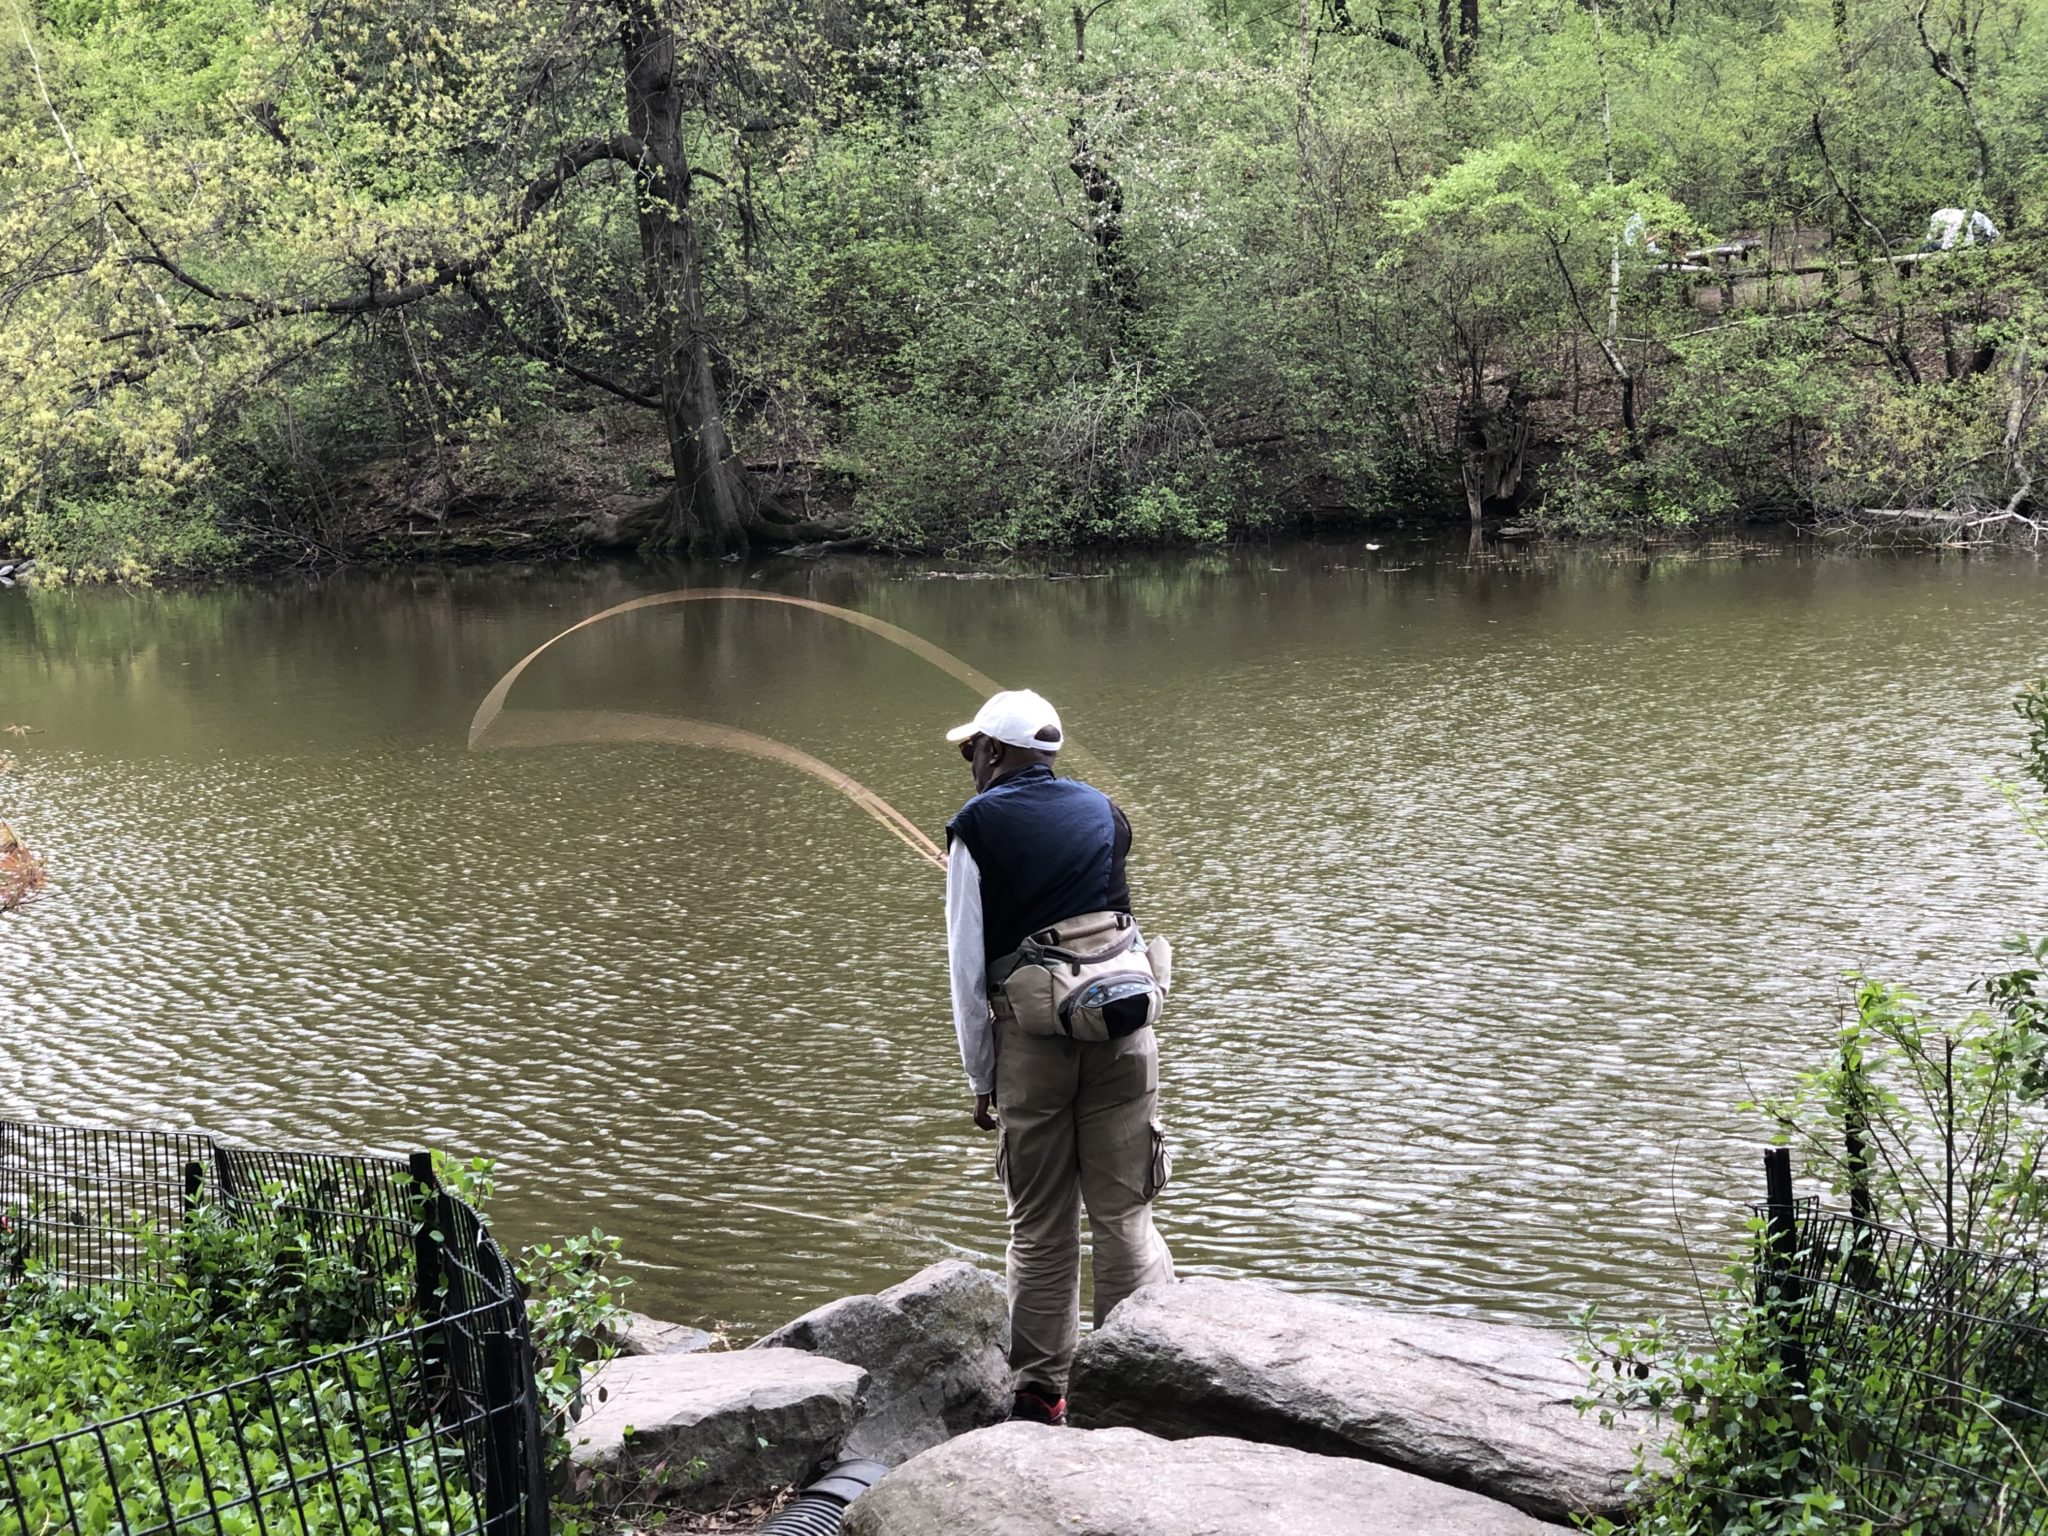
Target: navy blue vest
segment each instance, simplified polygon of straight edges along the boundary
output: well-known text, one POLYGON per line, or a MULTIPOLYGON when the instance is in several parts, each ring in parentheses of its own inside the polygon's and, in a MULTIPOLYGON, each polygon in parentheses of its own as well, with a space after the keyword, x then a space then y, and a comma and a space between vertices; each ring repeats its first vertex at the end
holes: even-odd
POLYGON ((955 838, 966 845, 980 873, 986 958, 991 963, 1015 950, 1032 933, 1068 918, 1095 911, 1131 911, 1125 863, 1130 840, 1129 824, 1104 793, 1078 780, 1059 779, 1042 763, 1026 769, 970 799, 947 827, 949 846, 955 838))

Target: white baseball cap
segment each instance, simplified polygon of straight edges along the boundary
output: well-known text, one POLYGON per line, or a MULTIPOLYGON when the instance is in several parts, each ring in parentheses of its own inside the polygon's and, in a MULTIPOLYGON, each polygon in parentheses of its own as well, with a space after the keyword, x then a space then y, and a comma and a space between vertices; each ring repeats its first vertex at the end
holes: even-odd
POLYGON ((998 691, 984 703, 972 721, 947 731, 946 740, 957 744, 977 735, 985 735, 997 741, 1026 749, 1057 752, 1063 741, 1063 730, 1058 713, 1049 701, 1031 689, 998 691))

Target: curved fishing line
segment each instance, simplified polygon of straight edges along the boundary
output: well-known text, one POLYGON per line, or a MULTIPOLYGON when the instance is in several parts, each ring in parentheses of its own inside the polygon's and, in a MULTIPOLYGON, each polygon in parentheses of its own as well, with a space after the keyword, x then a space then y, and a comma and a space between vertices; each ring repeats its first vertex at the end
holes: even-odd
POLYGON ((733 727, 688 718, 613 711, 515 711, 485 750, 601 742, 641 743, 658 742, 728 751, 796 768, 845 796, 925 861, 942 872, 945 867, 943 852, 918 826, 886 800, 849 775, 793 746, 733 727))
MULTIPOLYGON (((504 674, 480 703, 469 728, 468 743, 473 749, 502 713, 512 687, 529 666, 549 649, 572 634, 637 610, 688 602, 725 601, 773 603, 810 610, 858 627, 906 650, 985 696, 1001 690, 1001 685, 960 658, 901 627, 853 609, 797 596, 726 588, 689 588, 648 595, 626 601, 580 620, 536 647, 504 674)), ((1090 754, 1070 741, 1063 747, 1063 756, 1079 763, 1090 776, 1113 788, 1114 780, 1090 754)))
POLYGON ((689 588, 638 597, 589 616, 550 638, 525 656, 503 676, 481 703, 471 723, 469 740, 472 747, 501 711, 512 686, 529 666, 556 643, 577 632, 631 612, 658 606, 701 601, 741 601, 774 603, 817 611, 870 631, 910 651, 985 694, 998 691, 1000 686, 965 662, 900 627, 855 610, 789 595, 721 588, 689 588))

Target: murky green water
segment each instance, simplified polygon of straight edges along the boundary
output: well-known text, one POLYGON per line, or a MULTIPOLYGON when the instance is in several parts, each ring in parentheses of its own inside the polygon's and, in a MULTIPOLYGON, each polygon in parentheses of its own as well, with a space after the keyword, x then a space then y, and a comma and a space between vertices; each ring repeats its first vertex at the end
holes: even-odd
MULTIPOLYGON (((403 1151, 424 1142, 502 1159, 499 1225, 516 1237, 597 1224, 625 1235, 643 1306, 687 1319, 760 1326, 951 1254, 996 1263, 1003 1229, 987 1142, 971 1129, 946 1007, 939 876, 845 800, 796 771, 718 752, 644 743, 469 752, 470 715, 504 669, 561 627, 639 592, 717 581, 848 605, 916 632, 1004 682, 1046 690, 1139 817, 1134 883, 1144 916, 1178 943, 1180 983, 1164 1038, 1168 1108, 1181 1159, 1161 1217, 1185 1269, 1271 1277, 1401 1302, 1557 1318, 1589 1297, 1631 1314, 1686 1305, 1683 1240, 1711 1252, 1757 1192, 1763 1127, 1734 1108, 1826 1042, 1849 966, 1951 988, 1991 964, 2002 931, 2043 921, 2048 875, 1985 780, 2017 755, 2009 691, 2048 664, 2044 571, 2026 560, 1568 555, 1506 562, 1286 547, 1128 566, 1099 580, 953 580, 898 566, 365 575, 200 593, 0 592, 0 724, 23 724, 0 809, 49 860, 58 894, 0 929, 0 1115, 202 1127, 252 1141, 403 1151)), ((968 787, 940 733, 975 706, 968 688, 886 642, 795 608, 706 603, 634 614, 561 643, 517 685, 508 708, 687 715, 785 740, 861 780, 935 834, 968 787)))

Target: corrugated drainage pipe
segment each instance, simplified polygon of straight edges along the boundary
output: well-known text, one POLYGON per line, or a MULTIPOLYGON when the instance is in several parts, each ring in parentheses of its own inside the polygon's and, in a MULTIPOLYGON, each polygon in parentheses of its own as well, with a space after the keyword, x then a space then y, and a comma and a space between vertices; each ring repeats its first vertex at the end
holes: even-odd
POLYGON ((795 1499, 760 1527, 760 1536, 837 1536, 847 1506, 890 1470, 883 1464, 874 1460, 856 1459, 835 1463, 801 1491, 795 1499))

